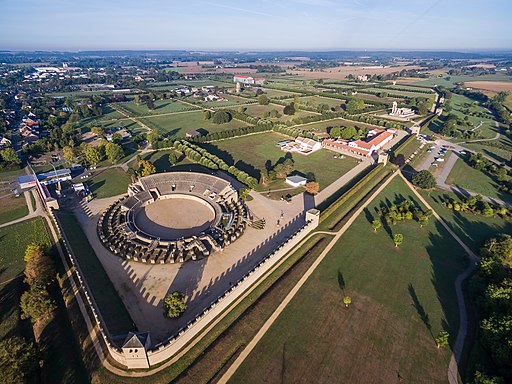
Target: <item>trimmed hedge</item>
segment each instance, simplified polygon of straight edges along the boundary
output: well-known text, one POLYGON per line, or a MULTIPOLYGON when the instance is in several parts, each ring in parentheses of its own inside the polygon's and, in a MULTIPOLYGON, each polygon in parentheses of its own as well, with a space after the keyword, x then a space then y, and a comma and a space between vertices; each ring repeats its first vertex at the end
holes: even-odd
POLYGON ((390 169, 383 166, 383 164, 379 164, 352 187, 335 201, 321 213, 320 222, 326 225, 330 230, 334 229, 343 218, 378 184, 388 175, 390 174, 390 169), (348 200, 353 199, 352 202, 348 200))

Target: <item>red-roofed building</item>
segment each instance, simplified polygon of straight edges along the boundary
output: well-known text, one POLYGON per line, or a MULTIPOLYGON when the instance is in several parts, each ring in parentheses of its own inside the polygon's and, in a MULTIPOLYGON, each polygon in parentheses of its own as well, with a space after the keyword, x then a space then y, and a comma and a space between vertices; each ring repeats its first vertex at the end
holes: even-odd
POLYGON ((342 149, 360 156, 370 157, 375 152, 382 148, 386 144, 393 139, 396 130, 392 129, 385 130, 375 129, 368 132, 366 140, 360 140, 350 141, 338 139, 337 140, 331 139, 324 140, 321 147, 328 148, 342 149))

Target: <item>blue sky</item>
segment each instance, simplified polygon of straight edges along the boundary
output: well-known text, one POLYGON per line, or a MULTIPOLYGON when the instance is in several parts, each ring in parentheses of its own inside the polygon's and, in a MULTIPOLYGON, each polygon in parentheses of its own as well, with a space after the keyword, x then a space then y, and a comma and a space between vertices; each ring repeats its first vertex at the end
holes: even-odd
POLYGON ((185 1, 167 0, 0 0, 0 49, 21 50, 159 49, 244 50, 277 50, 300 49, 309 50, 362 49, 436 49, 443 50, 512 49, 512 0, 252 0, 189 0, 185 1))

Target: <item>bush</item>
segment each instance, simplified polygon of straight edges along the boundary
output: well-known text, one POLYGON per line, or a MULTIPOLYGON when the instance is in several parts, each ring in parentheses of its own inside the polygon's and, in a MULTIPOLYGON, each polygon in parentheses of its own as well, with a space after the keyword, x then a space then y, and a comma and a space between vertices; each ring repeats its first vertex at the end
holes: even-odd
POLYGON ((263 94, 258 97, 258 103, 261 105, 267 105, 269 104, 269 100, 267 96, 263 94))
POLYGON ((219 124, 223 124, 227 123, 232 120, 232 117, 230 113, 226 111, 216 111, 213 115, 213 117, 212 118, 214 123, 219 124))
POLYGON ((295 113, 295 108, 294 103, 290 103, 290 104, 284 107, 283 112, 286 115, 294 115, 295 113))
POLYGON ((17 337, 12 337, 0 341, 0 383, 13 383, 28 382, 27 378, 31 377, 36 369, 38 364, 37 351, 33 344, 28 342, 21 338, 17 337))
POLYGON ((435 178, 430 171, 426 170, 422 170, 416 174, 412 177, 412 183, 416 186, 423 189, 427 189, 434 188, 436 185, 436 180, 435 178))
POLYGON ((164 316, 171 318, 176 318, 180 316, 187 308, 185 296, 183 293, 175 291, 167 295, 164 300, 164 316))

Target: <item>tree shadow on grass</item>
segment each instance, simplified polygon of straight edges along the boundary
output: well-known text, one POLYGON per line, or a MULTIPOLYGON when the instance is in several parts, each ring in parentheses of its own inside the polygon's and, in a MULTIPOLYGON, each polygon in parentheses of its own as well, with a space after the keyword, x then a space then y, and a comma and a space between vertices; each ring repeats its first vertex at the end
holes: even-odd
POLYGON ((432 325, 431 325, 429 316, 420 302, 418 298, 415 290, 411 282, 408 286, 408 288, 409 294, 413 302, 412 306, 413 305, 417 312, 417 313, 432 337, 434 340, 434 336, 432 332, 432 325))

